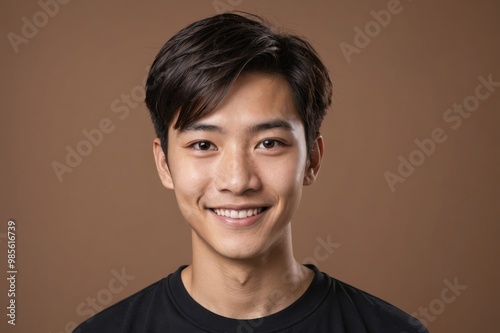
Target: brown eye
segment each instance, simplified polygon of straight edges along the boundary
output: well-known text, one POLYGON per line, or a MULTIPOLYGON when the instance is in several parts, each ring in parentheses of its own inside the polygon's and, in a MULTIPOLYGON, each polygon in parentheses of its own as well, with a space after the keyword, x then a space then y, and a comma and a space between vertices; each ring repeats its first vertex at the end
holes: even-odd
POLYGON ((262 141, 261 140, 260 144, 256 147, 266 149, 271 149, 275 148, 279 146, 281 146, 285 145, 281 142, 277 140, 273 139, 266 139, 262 141))
POLYGON ((274 140, 265 140, 262 142, 262 146, 267 149, 270 149, 275 147, 276 141, 274 140))
POLYGON ((193 144, 193 148, 196 150, 205 151, 214 149, 214 146, 211 142, 207 141, 200 141, 193 144))

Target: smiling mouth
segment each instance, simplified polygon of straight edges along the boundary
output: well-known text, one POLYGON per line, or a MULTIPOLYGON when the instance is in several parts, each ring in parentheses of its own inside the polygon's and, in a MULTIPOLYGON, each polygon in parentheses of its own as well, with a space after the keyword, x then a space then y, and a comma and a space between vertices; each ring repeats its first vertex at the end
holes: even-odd
POLYGON ((216 208, 210 209, 217 215, 235 219, 242 219, 260 214, 261 213, 267 209, 267 207, 262 207, 258 208, 237 210, 230 209, 216 208))

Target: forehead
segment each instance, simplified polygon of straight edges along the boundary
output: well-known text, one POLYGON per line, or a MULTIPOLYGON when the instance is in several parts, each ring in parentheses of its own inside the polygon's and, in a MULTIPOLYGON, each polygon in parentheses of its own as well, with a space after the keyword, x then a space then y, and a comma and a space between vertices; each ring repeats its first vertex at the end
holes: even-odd
POLYGON ((209 114, 188 124, 181 132, 190 128, 199 123, 215 123, 230 126, 237 124, 239 126, 250 125, 271 120, 285 120, 291 124, 302 125, 301 118, 295 106, 293 95, 290 87, 287 81, 279 75, 250 72, 241 74, 235 81, 219 105, 209 114))

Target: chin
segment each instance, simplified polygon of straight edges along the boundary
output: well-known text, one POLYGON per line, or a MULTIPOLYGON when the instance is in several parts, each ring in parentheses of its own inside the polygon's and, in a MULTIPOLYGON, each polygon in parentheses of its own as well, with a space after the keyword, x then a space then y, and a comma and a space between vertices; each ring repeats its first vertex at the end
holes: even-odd
POLYGON ((262 253, 261 248, 257 247, 255 243, 251 244, 244 244, 238 243, 240 244, 228 244, 216 247, 215 250, 219 255, 228 259, 235 260, 249 260, 257 258, 262 253))

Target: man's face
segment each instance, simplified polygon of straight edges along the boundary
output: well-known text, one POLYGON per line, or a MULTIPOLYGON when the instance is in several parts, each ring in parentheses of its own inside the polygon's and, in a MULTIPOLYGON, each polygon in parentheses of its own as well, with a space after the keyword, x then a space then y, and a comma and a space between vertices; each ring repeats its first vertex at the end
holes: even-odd
POLYGON ((288 241, 290 234, 290 221, 299 204, 303 186, 313 183, 319 169, 323 149, 321 137, 314 144, 315 150, 308 159, 303 122, 294 105, 291 91, 286 81, 278 76, 254 73, 245 73, 238 78, 222 102, 213 113, 195 122, 182 131, 175 130, 170 126, 168 140, 168 168, 158 139, 153 143, 158 170, 164 186, 174 190, 180 210, 193 231, 193 248, 211 252, 231 259, 249 259, 266 253, 288 241))

